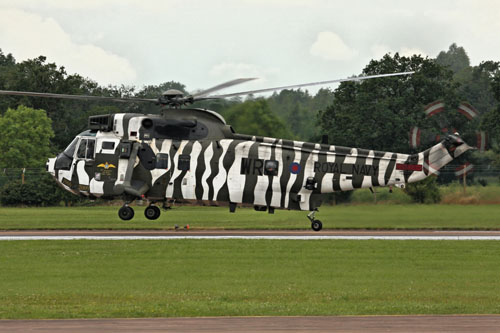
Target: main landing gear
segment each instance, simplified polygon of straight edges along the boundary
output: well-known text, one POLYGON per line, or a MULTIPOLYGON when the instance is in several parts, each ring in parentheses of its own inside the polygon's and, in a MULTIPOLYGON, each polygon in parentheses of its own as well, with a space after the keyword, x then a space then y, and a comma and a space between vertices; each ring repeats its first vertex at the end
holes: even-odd
POLYGON ((144 213, 145 217, 150 220, 154 220, 158 219, 161 213, 160 208, 157 208, 159 207, 153 205, 149 205, 145 210, 144 213))
POLYGON ((127 221, 132 219, 134 216, 134 211, 131 207, 126 204, 124 206, 120 208, 118 212, 118 216, 123 220, 127 221))
MULTIPOLYGON (((134 212, 133 208, 128 205, 128 203, 124 204, 120 209, 119 208, 118 215, 122 220, 127 221, 131 220, 134 216, 134 212)), ((145 217, 150 220, 154 220, 158 219, 161 213, 160 208, 152 204, 147 207, 146 208, 144 212, 145 217)))
POLYGON ((322 228, 322 223, 320 220, 316 220, 315 218, 315 214, 317 210, 312 210, 307 216, 308 218, 311 222, 311 228, 315 231, 320 231, 322 228))

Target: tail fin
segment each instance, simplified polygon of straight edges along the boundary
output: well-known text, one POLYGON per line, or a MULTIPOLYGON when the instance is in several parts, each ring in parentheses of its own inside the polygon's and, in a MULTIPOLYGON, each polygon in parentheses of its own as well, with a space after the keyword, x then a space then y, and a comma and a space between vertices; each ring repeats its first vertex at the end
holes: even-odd
POLYGON ((422 171, 424 172, 413 173, 406 182, 414 182, 423 179, 432 174, 438 174, 438 171, 444 166, 467 151, 475 148, 470 146, 456 133, 447 136, 443 141, 424 151, 411 156, 410 159, 416 161, 423 166, 422 171))
POLYGON ((444 140, 420 154, 423 154, 424 160, 424 173, 429 174, 436 174, 438 170, 447 164, 467 151, 475 148, 470 146, 456 133, 447 136, 444 140))

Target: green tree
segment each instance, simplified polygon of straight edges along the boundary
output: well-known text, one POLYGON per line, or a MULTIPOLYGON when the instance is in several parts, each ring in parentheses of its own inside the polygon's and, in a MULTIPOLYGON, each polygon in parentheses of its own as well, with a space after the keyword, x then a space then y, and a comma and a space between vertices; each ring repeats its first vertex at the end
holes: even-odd
POLYGON ((481 124, 481 128, 487 132, 494 151, 497 155, 494 159, 497 165, 500 165, 498 161, 500 160, 498 156, 500 152, 500 62, 487 61, 479 65, 486 69, 485 71, 489 80, 490 90, 496 101, 496 106, 492 107, 489 112, 482 115, 481 124))
POLYGON ((457 73, 470 67, 470 61, 468 56, 464 48, 459 46, 455 43, 453 43, 446 52, 442 51, 437 55, 436 62, 441 65, 449 67, 453 72, 457 73))
POLYGON ((3 116, 0 116, 0 168, 11 168, 34 167, 43 166, 47 158, 51 155, 50 140, 54 135, 51 126, 51 121, 47 116, 44 110, 38 110, 20 105, 17 109, 8 109, 3 116))
MULTIPOLYGON (((15 66, 7 71, 5 76, 0 77, 0 85, 5 89, 9 90, 43 92, 66 94, 91 94, 99 86, 95 82, 85 79, 79 75, 68 75, 64 67, 58 67, 53 63, 47 63, 45 57, 41 56, 37 58, 28 60, 15 64, 15 66)), ((22 96, 2 96, 0 105, 2 114, 8 108, 16 108, 21 105, 24 105, 36 109, 42 109, 46 111, 49 118, 52 119, 53 129, 55 136, 53 140, 54 145, 59 149, 65 147, 78 131, 74 126, 80 127, 81 123, 74 123, 80 113, 93 104, 90 102, 58 99, 56 98, 41 98, 22 96)))
POLYGON ((228 109, 224 114, 228 124, 230 124, 238 133, 252 135, 273 137, 278 138, 293 139, 294 137, 280 118, 273 113, 271 111, 267 102, 263 99, 256 99, 258 100, 247 101, 243 103, 235 105, 228 109))
POLYGON ((499 74, 500 70, 498 62, 488 61, 484 61, 477 66, 471 67, 467 70, 463 70, 462 75, 455 75, 455 79, 460 85, 457 93, 462 101, 466 101, 473 105, 479 113, 481 115, 491 110, 497 105, 498 101, 495 97, 495 90, 499 88, 495 86, 495 78, 500 78, 499 74))
POLYGON ((411 57, 403 57, 396 53, 393 57, 388 54, 379 60, 372 60, 363 71, 363 75, 369 75, 407 71, 416 71, 414 75, 380 78, 357 82, 344 82, 335 90, 333 103, 319 114, 318 121, 323 133, 328 134, 331 143, 338 145, 388 151, 409 152, 408 135, 410 128, 424 122, 424 106, 438 99, 444 99, 447 105, 456 107, 458 101, 455 95, 455 85, 452 79, 452 72, 441 66, 431 59, 415 55, 411 57))
POLYGON ((295 134, 298 139, 307 141, 316 140, 320 135, 315 120, 319 111, 325 109, 333 100, 333 92, 328 89, 320 89, 315 96, 311 96, 307 90, 284 90, 278 93, 275 93, 267 99, 272 112, 276 114, 283 119, 290 131, 295 134))
MULTIPOLYGON (((8 82, 15 68, 16 63, 14 57, 10 54, 5 55, 0 48, 0 90, 7 90, 8 86, 7 82, 8 82)), ((8 96, 4 95, 0 100, 0 114, 2 114, 7 108, 12 99, 8 96)))

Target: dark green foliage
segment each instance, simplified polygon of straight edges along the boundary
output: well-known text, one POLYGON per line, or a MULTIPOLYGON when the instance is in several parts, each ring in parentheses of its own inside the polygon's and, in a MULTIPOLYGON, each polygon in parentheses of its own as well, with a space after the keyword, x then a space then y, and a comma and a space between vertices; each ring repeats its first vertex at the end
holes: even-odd
POLYGON ((243 134, 272 137, 277 138, 293 139, 294 135, 289 131, 283 121, 271 111, 267 102, 263 99, 247 101, 241 104, 234 105, 225 112, 224 115, 228 123, 232 125, 236 132, 243 134))
POLYGON ((495 79, 500 77, 500 63, 491 61, 486 61, 474 67, 469 67, 463 70, 459 73, 455 74, 454 78, 460 85, 457 90, 457 93, 461 101, 466 101, 475 107, 481 116, 496 107, 499 100, 495 98, 495 90, 499 90, 500 88, 495 85, 495 79))
POLYGON ((438 99, 444 99, 448 105, 458 105, 454 90, 454 85, 452 81, 452 72, 436 64, 433 60, 419 56, 403 57, 396 53, 394 56, 386 55, 380 60, 372 60, 363 71, 363 75, 371 75, 385 73, 408 71, 416 71, 415 75, 383 78, 358 82, 343 82, 335 92, 334 102, 325 110, 319 114, 319 125, 324 133, 329 134, 330 142, 339 145, 389 151, 409 152, 408 135, 410 128, 423 122, 424 118, 423 110, 426 105, 438 99))
POLYGON ((408 195, 412 197, 413 201, 420 203, 424 203, 428 204, 433 203, 440 203, 441 199, 436 177, 431 176, 419 182, 407 184, 405 191, 408 195))
POLYGON ((28 206, 49 206, 58 205, 63 199, 65 195, 57 186, 53 178, 47 173, 26 181, 23 185, 21 179, 12 180, 3 186, 0 190, 0 203, 5 206, 17 206, 21 205, 28 206))
POLYGON ((488 181, 486 179, 482 178, 478 178, 477 182, 482 186, 484 187, 488 185, 488 181))
POLYGON ((331 203, 336 205, 339 204, 347 203, 351 202, 353 191, 345 191, 343 192, 335 192, 331 194, 331 203))
POLYGON ((487 113, 482 117, 481 127, 486 130, 491 140, 499 145, 500 143, 500 104, 499 106, 487 113))
POLYGON ((315 120, 319 111, 324 109, 332 103, 334 93, 328 89, 320 89, 316 95, 312 96, 306 91, 300 90, 284 90, 278 93, 275 93, 267 99, 270 109, 277 115, 284 120, 289 129, 296 135, 299 140, 310 141, 318 136, 318 130, 315 120))
POLYGON ((484 68, 484 75, 487 79, 489 84, 491 93, 495 99, 497 103, 496 107, 491 108, 487 113, 482 116, 481 127, 483 130, 487 131, 489 138, 493 143, 493 147, 497 153, 500 151, 500 78, 500 62, 492 62, 490 61, 481 63, 480 67, 484 68))

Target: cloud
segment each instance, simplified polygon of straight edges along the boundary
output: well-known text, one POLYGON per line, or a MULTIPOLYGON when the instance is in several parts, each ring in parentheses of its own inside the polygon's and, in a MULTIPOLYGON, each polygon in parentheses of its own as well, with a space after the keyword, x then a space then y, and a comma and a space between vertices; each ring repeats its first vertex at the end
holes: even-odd
POLYGON ((314 56, 322 58, 326 60, 350 60, 358 55, 358 51, 346 45, 344 41, 336 33, 328 31, 324 31, 319 33, 316 40, 313 44, 310 49, 310 53, 314 56))
POLYGON ((131 84, 136 78, 136 72, 131 64, 127 59, 92 44, 74 42, 69 34, 65 32, 59 24, 52 18, 45 18, 39 15, 15 9, 0 9, 0 37, 2 52, 7 53, 12 53, 18 62, 41 55, 47 56, 48 62, 54 62, 59 66, 64 66, 69 74, 76 73, 95 80, 101 85, 112 84, 131 84))

